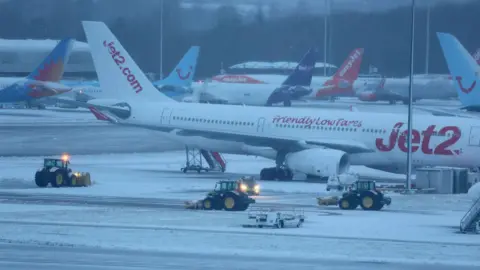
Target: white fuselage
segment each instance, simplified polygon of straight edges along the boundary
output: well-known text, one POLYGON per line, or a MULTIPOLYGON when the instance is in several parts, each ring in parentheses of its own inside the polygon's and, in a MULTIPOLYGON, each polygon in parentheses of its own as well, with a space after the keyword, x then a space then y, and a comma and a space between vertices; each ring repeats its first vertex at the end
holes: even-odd
MULTIPOLYGON (((349 112, 314 109, 304 109, 274 108, 204 104, 160 103, 128 102, 132 108, 132 117, 119 123, 152 128, 167 128, 199 132, 197 136, 190 134, 190 136, 177 135, 176 131, 168 132, 167 136, 184 144, 218 152, 255 155, 273 158, 274 153, 257 151, 255 147, 269 147, 268 140, 282 140, 303 142, 308 141, 314 142, 331 139, 361 143, 372 150, 372 153, 349 154, 351 165, 384 166, 395 164, 405 165, 406 159, 406 124, 394 127, 397 123, 406 123, 408 116, 400 114, 349 112), (204 138, 213 134, 219 136, 212 139, 204 138)), ((452 121, 451 117, 422 116, 415 119, 413 126, 414 130, 412 147, 413 151, 412 160, 414 166, 441 166, 480 167, 480 160, 476 157, 480 156, 480 121, 473 119, 463 119, 453 124, 446 124, 452 121)))
POLYGON ((207 83, 193 83, 192 86, 193 92, 200 91, 201 100, 210 102, 217 101, 222 101, 229 104, 243 104, 255 106, 264 106, 271 95, 276 89, 276 85, 268 84, 254 84, 232 83, 209 82, 207 83))
MULTIPOLYGON (((448 99, 457 97, 457 93, 454 87, 453 82, 447 75, 427 76, 421 76, 417 75, 413 77, 412 90, 414 99, 448 99)), ((392 92, 399 95, 407 98, 409 94, 409 77, 404 78, 386 78, 383 90, 392 92)), ((369 79, 359 79, 354 84, 355 93, 360 93, 365 89, 365 85, 368 84, 372 87, 372 80, 376 80, 377 84, 380 82, 381 78, 369 79)))

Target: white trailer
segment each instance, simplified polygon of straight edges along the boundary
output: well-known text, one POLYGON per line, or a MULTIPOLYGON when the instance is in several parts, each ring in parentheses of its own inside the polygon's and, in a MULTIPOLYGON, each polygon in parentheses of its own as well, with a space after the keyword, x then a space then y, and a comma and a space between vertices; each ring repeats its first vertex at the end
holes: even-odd
POLYGON ((265 227, 280 228, 297 228, 301 226, 305 220, 304 211, 277 211, 269 209, 270 210, 265 210, 253 211, 249 212, 249 219, 254 221, 254 224, 244 225, 244 227, 254 227, 261 228, 265 227))

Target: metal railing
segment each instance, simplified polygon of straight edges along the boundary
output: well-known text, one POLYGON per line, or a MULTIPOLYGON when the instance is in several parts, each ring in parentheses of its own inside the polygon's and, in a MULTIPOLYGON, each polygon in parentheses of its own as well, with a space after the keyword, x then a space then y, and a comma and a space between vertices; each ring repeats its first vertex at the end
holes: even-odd
POLYGON ((467 212, 462 219, 460 223, 460 231, 463 233, 467 232, 470 229, 472 224, 475 220, 480 214, 480 196, 467 212))

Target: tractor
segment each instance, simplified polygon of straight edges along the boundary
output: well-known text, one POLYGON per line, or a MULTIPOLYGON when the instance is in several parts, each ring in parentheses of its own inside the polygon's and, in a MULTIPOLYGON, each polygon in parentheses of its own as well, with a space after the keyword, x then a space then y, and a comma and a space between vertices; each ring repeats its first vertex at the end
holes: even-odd
POLYGON ((347 210, 351 210, 355 209, 360 205, 363 210, 373 210, 377 211, 382 209, 384 205, 391 205, 391 198, 384 195, 381 191, 377 189, 375 181, 357 180, 359 181, 354 182, 351 188, 346 192, 342 194, 342 198, 339 199, 338 204, 340 209, 347 210))
POLYGON ((215 210, 238 211, 244 211, 248 208, 250 204, 255 203, 255 200, 249 197, 248 194, 241 189, 239 181, 220 181, 216 183, 214 190, 208 193, 204 199, 194 202, 185 202, 185 208, 190 209, 215 210))
POLYGON ((50 182, 52 187, 73 186, 79 187, 82 186, 90 186, 91 184, 90 174, 88 173, 72 172, 71 168, 69 167, 70 163, 68 155, 63 155, 61 159, 45 158, 44 161, 43 168, 39 169, 35 174, 35 182, 38 187, 47 187, 50 182))

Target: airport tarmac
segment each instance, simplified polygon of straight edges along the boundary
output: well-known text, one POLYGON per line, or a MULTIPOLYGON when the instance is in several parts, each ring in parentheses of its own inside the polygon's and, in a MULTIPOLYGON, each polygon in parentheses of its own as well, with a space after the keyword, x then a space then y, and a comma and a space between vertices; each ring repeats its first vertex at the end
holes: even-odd
POLYGON ((0 243, 0 269, 17 270, 81 270, 108 269, 124 270, 137 269, 150 269, 179 270, 192 269, 199 270, 228 268, 239 270, 265 269, 288 270, 294 269, 303 270, 321 269, 330 270, 361 270, 365 269, 374 270, 455 270, 459 269, 468 270, 478 269, 474 267, 460 267, 444 265, 405 264, 397 263, 353 262, 338 260, 312 260, 289 258, 261 258, 237 255, 233 256, 217 256, 213 254, 194 254, 171 252, 160 252, 99 248, 62 246, 0 243))

